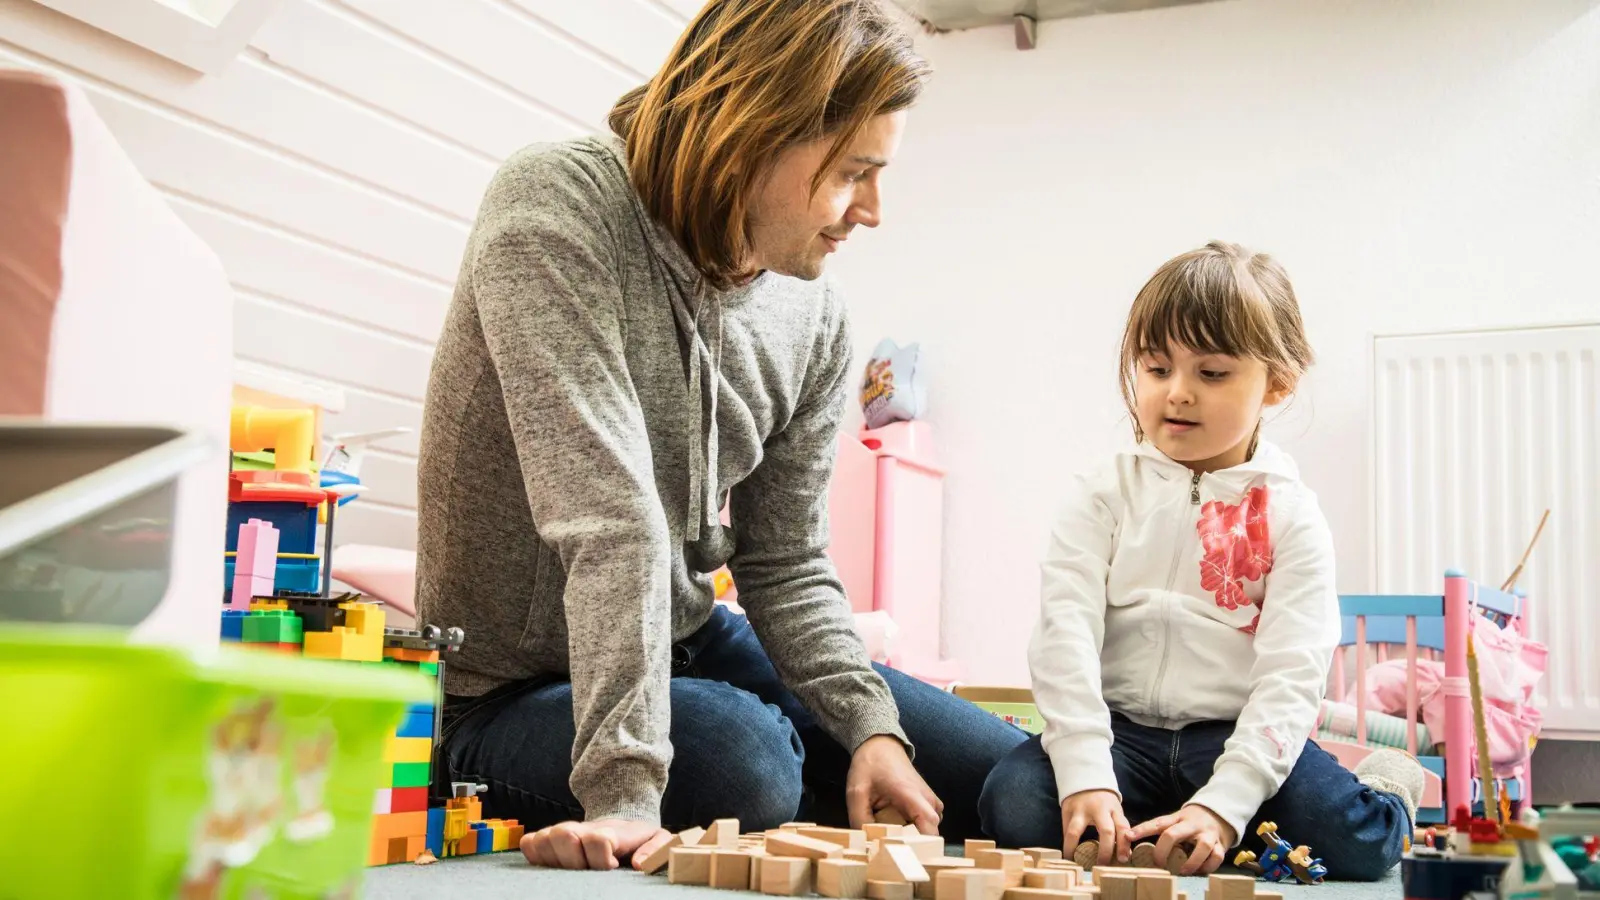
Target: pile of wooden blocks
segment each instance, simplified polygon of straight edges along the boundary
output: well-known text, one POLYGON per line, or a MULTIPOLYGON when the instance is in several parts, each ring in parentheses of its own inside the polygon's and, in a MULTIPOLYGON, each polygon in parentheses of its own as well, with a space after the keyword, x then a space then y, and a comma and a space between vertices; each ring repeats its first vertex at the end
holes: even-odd
MULTIPOLYGON (((807 823, 790 823, 767 833, 741 835, 736 818, 682 832, 640 864, 648 875, 665 871, 670 883, 759 892, 768 895, 915 900, 1188 900, 1169 871, 1152 868, 1120 867, 1087 871, 1075 861, 1063 860, 1059 848, 998 849, 992 841, 967 840, 963 857, 947 857, 943 837, 922 835, 909 825, 872 823, 859 830, 820 827, 807 823)), ((1204 900, 1282 900, 1282 895, 1255 891, 1255 878, 1213 874, 1204 900)))

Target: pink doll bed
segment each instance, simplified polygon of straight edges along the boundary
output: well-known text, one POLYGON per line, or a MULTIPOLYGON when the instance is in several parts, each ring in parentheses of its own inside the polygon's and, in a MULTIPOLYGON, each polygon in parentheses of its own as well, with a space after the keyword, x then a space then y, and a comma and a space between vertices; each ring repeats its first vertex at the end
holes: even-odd
POLYGON ((1515 807, 1530 795, 1529 755, 1539 719, 1531 704, 1532 687, 1543 670, 1543 647, 1527 640, 1529 613, 1527 598, 1477 584, 1458 571, 1446 571, 1442 595, 1348 595, 1339 597, 1344 626, 1340 652, 1334 658, 1330 690, 1314 739, 1350 769, 1380 746, 1395 746, 1414 754, 1428 770, 1427 785, 1418 812, 1418 824, 1445 822, 1452 807, 1468 801, 1480 810, 1472 710, 1467 675, 1467 636, 1474 633, 1487 712, 1492 714, 1491 742, 1494 772, 1515 807), (1353 685, 1345 679, 1346 655, 1353 655, 1353 685))

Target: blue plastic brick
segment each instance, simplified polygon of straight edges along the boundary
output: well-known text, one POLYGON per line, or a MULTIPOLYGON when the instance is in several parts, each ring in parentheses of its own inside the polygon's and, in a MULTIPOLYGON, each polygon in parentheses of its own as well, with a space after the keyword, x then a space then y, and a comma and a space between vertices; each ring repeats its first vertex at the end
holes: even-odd
POLYGON ((429 738, 433 737, 434 718, 431 714, 410 713, 403 717, 400 724, 395 733, 398 738, 429 738))
POLYGON ((314 593, 321 589, 320 559, 287 559, 279 558, 275 568, 275 590, 283 590, 314 593))
POLYGON ((222 611, 221 626, 221 639, 225 641, 242 641, 244 619, 250 614, 246 611, 228 609, 222 611))
POLYGON ((471 824, 478 833, 475 852, 481 854, 493 852, 494 837, 492 829, 482 822, 475 822, 471 824))
POLYGON ((445 808, 440 807, 428 809, 427 822, 426 845, 436 858, 442 858, 444 853, 443 842, 443 834, 445 815, 445 808))
POLYGON ((413 713, 422 713, 427 715, 430 719, 434 716, 435 706, 429 703, 414 703, 407 704, 406 711, 408 714, 413 713))

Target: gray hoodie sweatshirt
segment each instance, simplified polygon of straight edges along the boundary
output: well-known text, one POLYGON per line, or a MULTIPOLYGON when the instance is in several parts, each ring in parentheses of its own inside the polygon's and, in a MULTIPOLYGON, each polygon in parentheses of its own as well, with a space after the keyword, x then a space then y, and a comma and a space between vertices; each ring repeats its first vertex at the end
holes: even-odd
POLYGON ((670 644, 698 630, 714 609, 710 573, 729 563, 748 617, 783 680, 847 751, 878 733, 905 739, 892 697, 869 663, 827 555, 827 494, 851 363, 844 304, 829 280, 808 282, 767 273, 729 293, 710 290, 681 248, 649 215, 629 182, 619 140, 601 137, 527 148, 506 162, 490 183, 469 242, 433 364, 425 407, 419 473, 418 612, 422 621, 464 628, 468 639, 446 668, 446 691, 473 696, 514 680, 553 673, 571 678, 576 731, 571 788, 590 819, 616 817, 656 822, 672 753, 669 737, 670 644), (723 500, 729 501, 731 528, 719 522, 723 500))

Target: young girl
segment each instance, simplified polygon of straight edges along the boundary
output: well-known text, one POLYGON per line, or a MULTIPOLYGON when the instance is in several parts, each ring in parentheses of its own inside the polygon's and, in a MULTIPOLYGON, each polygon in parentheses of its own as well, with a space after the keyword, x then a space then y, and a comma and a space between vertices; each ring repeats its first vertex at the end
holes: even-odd
POLYGON ((1044 570, 1040 618, 1029 652, 1035 699, 1045 723, 1044 733, 1011 752, 989 775, 980 803, 984 829, 1006 846, 1062 846, 1069 858, 1090 832, 1099 840, 1098 862, 1129 861, 1133 844, 1154 840, 1156 862, 1180 845, 1190 854, 1181 875, 1210 873, 1240 844, 1261 851, 1256 825, 1270 820, 1291 844, 1308 844, 1336 879, 1376 880, 1398 861, 1423 788, 1423 769, 1406 753, 1379 751, 1352 774, 1310 740, 1340 629, 1330 530, 1291 458, 1259 435, 1263 410, 1287 398, 1313 358, 1288 276, 1273 259, 1216 241, 1164 263, 1135 298, 1121 345, 1121 383, 1138 445, 1076 484, 1053 528, 1044 570))

